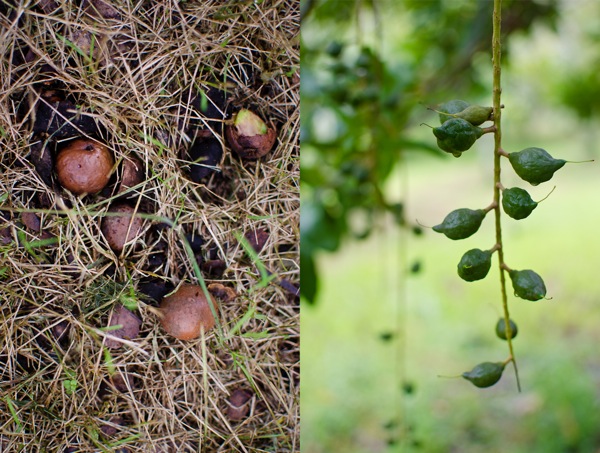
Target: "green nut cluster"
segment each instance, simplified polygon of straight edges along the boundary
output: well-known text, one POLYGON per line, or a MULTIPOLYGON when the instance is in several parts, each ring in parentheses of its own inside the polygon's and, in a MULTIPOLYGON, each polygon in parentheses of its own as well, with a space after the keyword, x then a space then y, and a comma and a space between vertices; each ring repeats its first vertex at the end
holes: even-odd
POLYGON ((471 371, 462 373, 462 377, 470 382, 477 387, 482 388, 490 387, 497 383, 502 376, 505 366, 505 364, 501 362, 484 362, 475 366, 471 371))
MULTIPOLYGON (((523 180, 534 186, 550 180, 556 171, 562 168, 568 161, 553 158, 548 152, 540 148, 532 147, 516 152, 508 153, 501 148, 501 144, 497 140, 495 144, 494 175, 495 184, 493 201, 486 209, 457 209, 449 213, 440 224, 434 226, 433 230, 453 240, 462 240, 470 237, 478 231, 488 211, 494 210, 496 221, 496 244, 489 250, 474 248, 464 253, 457 266, 458 276, 469 283, 484 279, 489 274, 493 253, 498 251, 502 285, 505 285, 504 271, 510 276, 515 296, 530 301, 537 301, 546 297, 546 288, 542 277, 531 269, 515 270, 508 267, 504 261, 504 257, 500 225, 500 203, 504 212, 513 219, 518 220, 524 219, 531 215, 541 201, 534 201, 526 190, 518 187, 504 188, 500 180, 499 162, 501 156, 507 157, 516 174, 523 180)), ((440 105, 436 111, 439 115, 441 126, 432 129, 439 148, 458 157, 472 146, 484 133, 498 131, 497 124, 487 128, 478 127, 483 123, 495 119, 494 108, 474 105, 462 100, 452 100, 440 105)), ((511 355, 505 362, 483 362, 474 367, 471 371, 463 373, 462 377, 481 388, 489 387, 498 382, 501 377, 506 364, 514 360, 511 340, 517 336, 518 331, 516 323, 509 318, 505 288, 502 287, 503 301, 506 318, 499 319, 496 324, 495 331, 497 337, 508 342, 511 355)))
POLYGON ((478 139, 484 134, 484 130, 477 127, 490 119, 493 109, 490 107, 486 107, 475 105, 470 105, 468 102, 460 100, 451 100, 439 106, 437 111, 439 115, 441 126, 432 129, 437 141, 438 147, 444 151, 452 154, 456 157, 460 157, 463 152, 471 148, 474 143, 478 139))

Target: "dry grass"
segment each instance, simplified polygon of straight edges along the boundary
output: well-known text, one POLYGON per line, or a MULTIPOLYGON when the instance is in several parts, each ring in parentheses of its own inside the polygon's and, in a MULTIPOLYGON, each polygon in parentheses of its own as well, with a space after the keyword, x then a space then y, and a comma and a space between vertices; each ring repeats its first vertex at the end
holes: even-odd
POLYGON ((48 2, 23 2, 15 9, 0 0, 1 85, 0 90, 0 206, 6 219, 0 229, 9 235, 0 245, 0 452, 126 451, 131 452, 299 452, 299 317, 297 300, 273 281, 266 284, 237 238, 261 227, 270 233, 259 258, 269 270, 291 282, 298 283, 299 201, 299 4, 294 0, 236 1, 116 1, 111 4, 119 17, 107 18, 76 6, 80 2, 60 1, 58 10, 48 2), (65 86, 85 116, 89 115, 105 130, 102 137, 119 161, 134 152, 149 170, 147 180, 127 192, 136 208, 157 217, 146 219, 142 233, 118 257, 109 249, 98 224, 117 195, 115 190, 81 198, 44 182, 28 158, 32 141, 33 105, 40 95, 39 83, 44 80, 65 86), (219 170, 200 185, 186 178, 183 152, 193 138, 194 127, 208 127, 225 144, 222 131, 191 106, 191 93, 206 89, 214 85, 228 92, 228 110, 247 106, 275 122, 279 136, 272 152, 257 162, 243 162, 226 149, 219 170), (238 298, 218 305, 221 326, 199 340, 183 342, 166 335, 159 325, 154 302, 139 295, 138 282, 154 277, 175 286, 182 282, 199 282, 192 255, 187 254, 180 235, 198 232, 205 241, 195 258, 224 260, 226 268, 222 275, 204 274, 207 283, 219 283, 234 289, 238 298), (102 341, 111 310, 117 301, 133 303, 142 322, 139 336, 107 354, 102 341), (250 390, 249 414, 236 422, 228 412, 228 398, 237 389, 250 390), (23 211, 34 210, 41 220, 41 231, 22 225, 23 211), (175 222, 175 228, 156 228, 161 217, 175 222), (57 328, 68 324, 67 336, 59 341, 55 335, 57 328), (159 247, 167 246, 163 260, 152 261, 159 247), (120 383, 117 376, 130 376, 120 383))

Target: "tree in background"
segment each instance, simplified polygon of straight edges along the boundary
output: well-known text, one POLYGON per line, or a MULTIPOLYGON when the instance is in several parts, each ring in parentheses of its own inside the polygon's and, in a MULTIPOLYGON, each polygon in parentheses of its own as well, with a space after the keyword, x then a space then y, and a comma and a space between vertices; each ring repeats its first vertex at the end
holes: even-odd
MULTIPOLYGON (((314 254, 320 251, 336 252, 346 238, 364 239, 373 232, 380 217, 390 214, 399 226, 420 234, 422 229, 405 219, 402 200, 386 195, 384 187, 391 173, 407 151, 444 154, 430 143, 411 139, 406 130, 420 122, 426 110, 423 104, 430 100, 463 97, 473 98, 483 94, 487 88, 480 82, 474 61, 480 55, 491 55, 491 26, 492 2, 442 1, 386 1, 302 0, 302 8, 301 159, 301 249, 302 295, 309 304, 317 300, 318 272, 314 254)), ((537 21, 555 27, 558 10, 557 1, 528 1, 508 0, 502 28, 506 38, 517 32, 528 33, 537 21)))

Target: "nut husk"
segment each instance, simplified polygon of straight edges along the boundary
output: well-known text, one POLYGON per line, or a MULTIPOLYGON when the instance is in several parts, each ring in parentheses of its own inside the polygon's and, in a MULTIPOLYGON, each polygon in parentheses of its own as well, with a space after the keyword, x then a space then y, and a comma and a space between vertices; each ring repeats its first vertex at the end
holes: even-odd
POLYGON ((253 393, 247 390, 241 389, 235 389, 232 393, 228 400, 228 405, 226 412, 228 418, 233 421, 239 421, 247 417, 250 409, 249 403, 253 395, 253 393))
POLYGON ((270 127, 258 116, 251 111, 246 109, 242 109, 233 116, 232 124, 227 125, 225 132, 227 140, 232 149, 241 157, 245 159, 257 159, 267 154, 274 145, 276 137, 276 132, 274 128, 270 127))
POLYGON ((128 156, 121 162, 121 180, 118 191, 120 193, 139 184, 144 180, 145 174, 144 167, 141 161, 137 158, 133 156, 128 156))
POLYGON ((221 161, 223 154, 223 149, 221 143, 213 136, 208 138, 197 138, 190 147, 187 152, 186 158, 191 161, 189 172, 191 180, 198 183, 213 173, 221 161))

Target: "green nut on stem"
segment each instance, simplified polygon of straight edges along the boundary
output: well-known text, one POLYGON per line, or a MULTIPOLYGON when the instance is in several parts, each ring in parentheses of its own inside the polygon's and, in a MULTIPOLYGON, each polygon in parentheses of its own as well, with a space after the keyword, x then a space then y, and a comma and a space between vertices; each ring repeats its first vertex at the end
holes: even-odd
POLYGON ((493 108, 476 105, 471 105, 465 101, 459 100, 453 100, 439 106, 439 110, 433 110, 439 113, 440 123, 442 124, 450 119, 455 118, 463 119, 475 126, 478 126, 491 119, 493 108))
POLYGON ((479 229, 486 214, 486 210, 480 209, 474 210, 466 208, 460 208, 449 213, 445 218, 442 223, 433 227, 433 230, 437 232, 442 233, 452 240, 456 240, 468 238, 472 235, 479 229))
POLYGON ((493 107, 487 107, 476 105, 471 105, 464 110, 456 114, 455 117, 464 119, 473 125, 478 126, 485 122, 490 120, 491 115, 493 111, 493 107))
POLYGON ((518 152, 510 153, 508 155, 509 160, 514 170, 520 178, 528 182, 534 186, 547 181, 551 179, 556 171, 563 167, 567 161, 560 159, 555 159, 546 151, 540 148, 531 147, 522 150, 518 152))
POLYGON ((467 102, 462 100, 452 100, 445 103, 441 104, 438 108, 437 112, 439 113, 440 124, 442 124, 450 119, 454 118, 454 115, 463 111, 471 105, 467 102))
POLYGON ((533 211, 537 207, 538 203, 534 201, 526 190, 516 187, 512 188, 504 189, 502 193, 502 206, 505 213, 512 218, 518 220, 528 217, 533 211))
POLYGON ((491 261, 492 251, 485 251, 478 249, 471 249, 463 255, 457 267, 457 270, 459 277, 468 282, 480 280, 486 277, 491 267, 491 261))
POLYGON ((540 300, 546 296, 546 288, 543 280, 537 273, 532 270, 510 270, 509 275, 511 279, 515 295, 520 298, 532 301, 540 300))
MULTIPOLYGON (((508 331, 505 320, 504 318, 499 318, 496 325, 495 330, 496 334, 499 338, 503 340, 507 340, 508 336, 508 331)), ((518 329, 516 324, 509 318, 509 324, 511 333, 510 338, 513 339, 518 335, 518 329)))
POLYGON ((484 134, 484 130, 476 126, 461 118, 451 118, 445 122, 439 127, 433 128, 433 132, 437 139, 437 143, 439 148, 458 157, 465 151, 471 148, 475 141, 484 134))
POLYGON ((471 371, 463 373, 462 377, 469 381, 477 387, 482 388, 490 387, 497 383, 502 376, 506 364, 502 362, 484 362, 475 366, 471 371))

